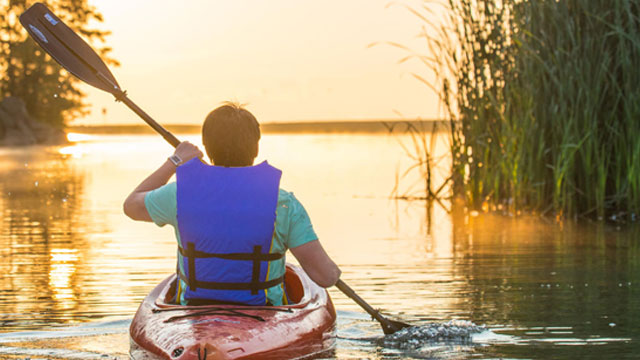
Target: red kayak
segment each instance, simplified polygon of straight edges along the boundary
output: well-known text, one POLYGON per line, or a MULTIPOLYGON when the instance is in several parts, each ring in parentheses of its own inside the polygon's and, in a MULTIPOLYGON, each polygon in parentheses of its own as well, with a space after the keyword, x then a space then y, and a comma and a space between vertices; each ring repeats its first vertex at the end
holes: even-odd
POLYGON ((219 359, 288 359, 306 356, 328 350, 334 345, 336 313, 327 291, 314 283, 301 268, 287 264, 285 279, 287 295, 293 304, 284 306, 255 306, 221 305, 187 306, 176 305, 169 302, 175 293, 176 275, 172 275, 159 284, 145 299, 137 311, 130 328, 131 354, 132 359, 210 360, 219 359))

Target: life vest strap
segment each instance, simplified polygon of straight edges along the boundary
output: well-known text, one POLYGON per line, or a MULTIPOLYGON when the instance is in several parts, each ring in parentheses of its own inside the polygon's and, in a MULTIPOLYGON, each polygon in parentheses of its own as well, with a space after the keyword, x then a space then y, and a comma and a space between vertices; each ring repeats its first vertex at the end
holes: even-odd
POLYGON ((183 273, 179 271, 180 278, 187 283, 190 289, 194 291, 198 288, 214 290, 251 290, 251 294, 255 295, 261 290, 267 289, 280 284, 284 281, 284 275, 278 278, 262 282, 260 280, 260 262, 266 262, 281 259, 284 255, 283 253, 261 254, 261 246, 254 246, 254 251, 251 253, 238 253, 222 254, 201 252, 195 250, 195 244, 188 241, 186 250, 179 246, 180 253, 187 258, 189 276, 187 278, 183 273), (252 278, 250 283, 214 282, 200 281, 196 279, 196 269, 195 258, 211 258, 213 257, 220 258, 229 260, 252 261, 252 278))
POLYGON ((254 295, 258 294, 258 290, 256 285, 259 284, 260 276, 260 260, 258 260, 258 257, 261 253, 261 246, 254 246, 253 256, 254 254, 253 267, 251 285, 251 294, 254 295))
POLYGON ((219 282, 207 282, 195 280, 195 284, 191 284, 189 279, 182 273, 180 273, 180 278, 188 284, 190 288, 198 288, 214 290, 248 290, 257 291, 267 289, 278 285, 284 281, 284 275, 278 278, 270 280, 264 282, 250 283, 241 283, 219 282))
MULTIPOLYGON (((180 254, 186 257, 201 258, 217 258, 229 260, 250 261, 258 260, 259 261, 271 261, 278 260, 284 257, 285 253, 272 253, 266 254, 251 252, 253 253, 208 253, 200 251, 194 250, 185 249, 179 246, 179 250, 180 254)), ((189 247, 189 244, 186 246, 189 247)))

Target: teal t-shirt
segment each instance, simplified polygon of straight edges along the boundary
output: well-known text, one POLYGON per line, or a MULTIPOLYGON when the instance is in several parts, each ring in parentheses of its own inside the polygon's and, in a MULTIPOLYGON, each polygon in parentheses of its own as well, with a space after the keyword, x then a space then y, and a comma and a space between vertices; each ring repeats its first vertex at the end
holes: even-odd
MULTIPOLYGON (((280 189, 276 212, 276 220, 271 252, 273 253, 280 252, 284 253, 287 249, 296 247, 317 239, 307 212, 302 205, 291 192, 280 189)), ((149 192, 145 197, 145 206, 153 222, 161 227, 168 224, 174 227, 174 232, 177 240, 180 241, 177 218, 177 184, 172 182, 149 192)), ((285 273, 285 257, 270 263, 267 280, 278 278, 285 273)), ((283 304, 284 291, 282 285, 267 289, 267 298, 270 303, 277 306, 283 304)), ((181 304, 187 304, 181 295, 179 300, 181 304)), ((180 288, 185 288, 185 284, 181 281, 180 288)))

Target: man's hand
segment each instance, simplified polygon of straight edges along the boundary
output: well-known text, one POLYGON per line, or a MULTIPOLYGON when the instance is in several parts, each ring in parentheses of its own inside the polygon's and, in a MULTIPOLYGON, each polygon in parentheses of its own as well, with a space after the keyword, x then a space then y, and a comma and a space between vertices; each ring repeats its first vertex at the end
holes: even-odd
POLYGON ((187 141, 183 141, 176 148, 174 155, 180 159, 180 165, 185 163, 194 158, 202 158, 203 154, 198 148, 198 147, 194 145, 187 141))

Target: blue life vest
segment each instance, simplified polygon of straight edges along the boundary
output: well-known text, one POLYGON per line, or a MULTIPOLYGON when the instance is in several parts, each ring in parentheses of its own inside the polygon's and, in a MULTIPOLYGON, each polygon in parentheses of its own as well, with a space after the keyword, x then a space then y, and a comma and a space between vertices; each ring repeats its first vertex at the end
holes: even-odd
POLYGON ((188 287, 183 290, 185 300, 213 300, 223 303, 236 303, 254 305, 263 305, 267 304, 266 289, 283 283, 283 277, 267 280, 269 262, 283 258, 284 254, 270 253, 275 225, 281 171, 264 162, 255 166, 245 167, 231 167, 209 166, 195 158, 177 168, 177 218, 180 237, 178 274, 188 287))

